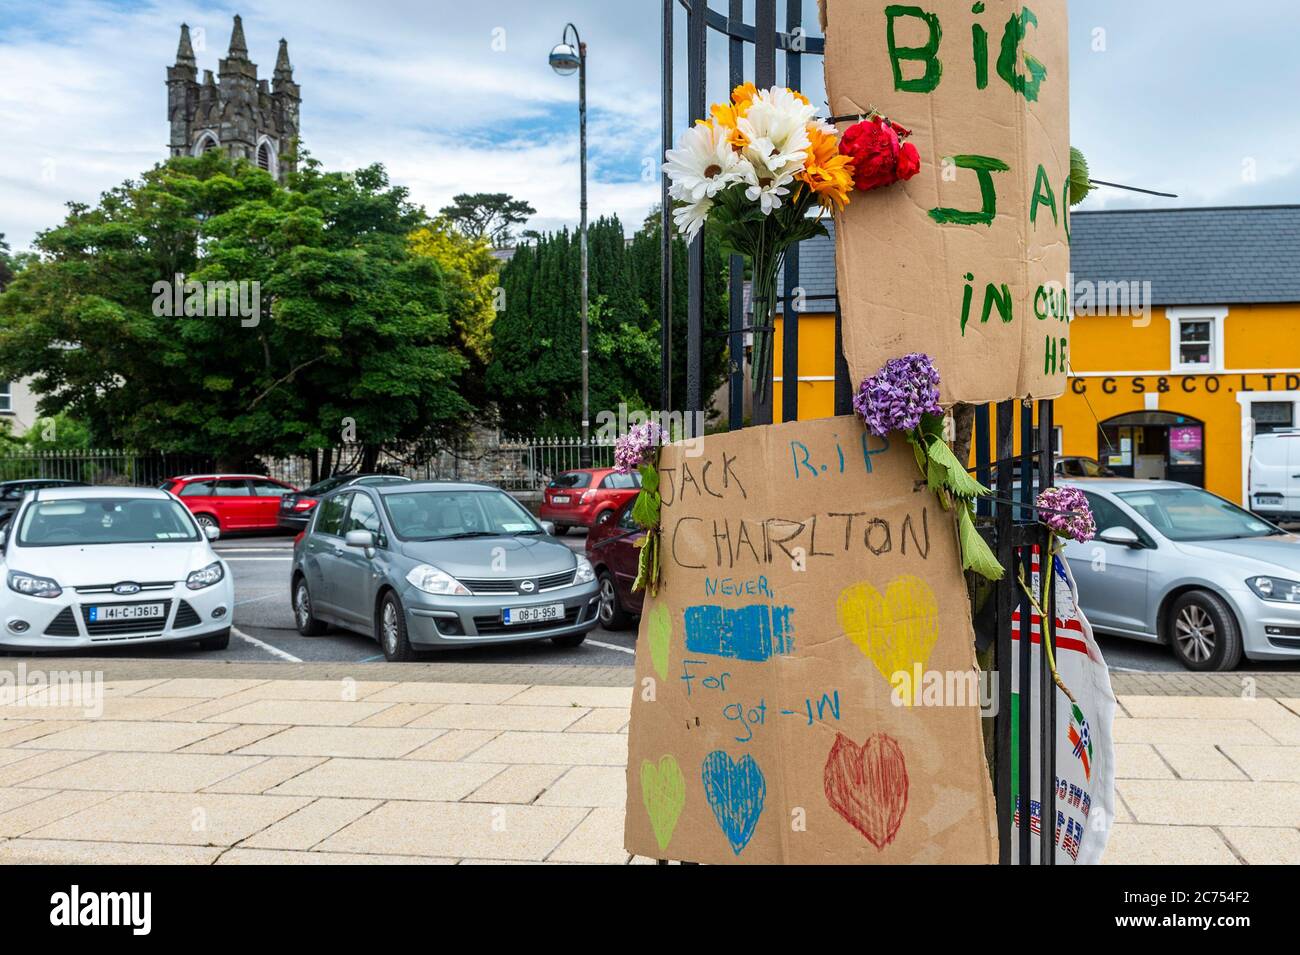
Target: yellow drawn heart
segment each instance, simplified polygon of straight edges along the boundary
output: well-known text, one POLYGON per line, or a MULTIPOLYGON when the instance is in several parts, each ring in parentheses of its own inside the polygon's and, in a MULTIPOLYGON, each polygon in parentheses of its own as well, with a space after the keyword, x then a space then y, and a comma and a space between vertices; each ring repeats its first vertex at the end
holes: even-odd
POLYGON ((911 681, 916 663, 924 670, 938 633, 938 607, 933 591, 925 581, 915 575, 903 575, 890 582, 883 596, 870 583, 858 582, 841 591, 837 604, 838 620, 847 636, 891 684, 896 673, 904 672, 911 681))

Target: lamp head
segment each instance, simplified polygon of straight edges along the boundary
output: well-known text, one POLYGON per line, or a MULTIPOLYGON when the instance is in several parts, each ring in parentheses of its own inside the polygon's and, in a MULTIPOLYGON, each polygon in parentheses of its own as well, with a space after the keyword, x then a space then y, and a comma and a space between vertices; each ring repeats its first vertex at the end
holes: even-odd
POLYGON ((561 43, 554 47, 549 56, 550 64, 557 74, 567 76, 578 70, 581 62, 579 52, 571 45, 567 43, 561 43))

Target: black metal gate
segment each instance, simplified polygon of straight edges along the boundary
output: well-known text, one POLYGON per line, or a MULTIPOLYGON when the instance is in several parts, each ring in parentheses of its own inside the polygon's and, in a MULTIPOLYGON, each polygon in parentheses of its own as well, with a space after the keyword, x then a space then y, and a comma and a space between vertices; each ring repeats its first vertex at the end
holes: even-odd
MULTIPOLYGON (((1029 687, 1033 684, 1034 612, 1018 581, 1021 567, 1029 581, 1032 556, 1046 552, 1047 530, 1034 519, 1035 489, 1051 486, 1054 470, 1052 401, 1022 402, 1010 400, 972 409, 977 479, 995 489, 992 497, 979 501, 979 528, 1008 572, 998 584, 971 587, 978 648, 993 653, 998 702, 993 735, 993 770, 1001 863, 1012 862, 1012 822, 1024 808, 1037 817, 1040 861, 1052 865, 1057 836, 1055 798, 1055 693, 1045 652, 1038 657, 1040 735, 1032 737, 1029 687), (1022 793, 1029 793, 1034 747, 1038 747, 1040 806, 1020 807, 1021 797, 1013 793, 1013 774, 1022 793), (1012 711, 1012 675, 1016 675, 1026 704, 1012 711), (1019 640, 1013 632, 1013 614, 1019 610, 1019 640)), ((744 0, 727 0, 727 14, 709 8, 707 0, 662 0, 662 149, 672 148, 674 132, 674 21, 678 5, 684 10, 687 54, 687 109, 690 120, 707 117, 706 75, 708 30, 720 35, 728 49, 728 90, 750 79, 760 88, 777 84, 777 51, 781 51, 785 86, 801 87, 803 56, 822 56, 825 40, 803 29, 803 0, 785 0, 785 30, 777 29, 777 0, 755 0, 754 24, 743 22, 744 0), (753 45, 753 76, 745 76, 746 43, 753 45)), ((703 406, 701 371, 704 297, 704 240, 701 232, 687 249, 688 286, 686 395, 680 406, 692 428, 703 406)), ((729 310, 728 421, 732 430, 744 427, 745 356, 746 317, 744 311, 742 258, 733 255, 729 264, 729 310)), ((781 421, 795 421, 798 411, 799 323, 794 290, 799 287, 799 249, 788 250, 784 265, 781 376, 783 380, 781 421)), ((662 407, 677 410, 671 390, 673 225, 667 179, 662 177, 662 407)), ((853 387, 843 355, 839 298, 835 302, 835 414, 851 414, 853 387)), ((1027 863, 1032 859, 1033 826, 1026 820, 1018 829, 1018 861, 1027 863)), ((774 420, 770 385, 764 401, 752 405, 751 424, 769 424, 774 420)))

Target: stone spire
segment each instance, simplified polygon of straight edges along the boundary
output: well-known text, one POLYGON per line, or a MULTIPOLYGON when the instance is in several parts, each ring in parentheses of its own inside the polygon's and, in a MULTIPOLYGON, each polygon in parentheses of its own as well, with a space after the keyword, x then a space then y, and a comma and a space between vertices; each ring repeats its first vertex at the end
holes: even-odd
POLYGON ((191 41, 188 25, 182 24, 176 60, 176 65, 196 68, 196 60, 191 41))
POLYGON ((240 15, 236 14, 234 18, 234 23, 228 53, 228 59, 247 59, 248 51, 240 15))
POLYGON ((290 62, 286 40, 282 37, 279 42, 279 48, 274 70, 273 76, 275 80, 292 79, 292 66, 290 62))

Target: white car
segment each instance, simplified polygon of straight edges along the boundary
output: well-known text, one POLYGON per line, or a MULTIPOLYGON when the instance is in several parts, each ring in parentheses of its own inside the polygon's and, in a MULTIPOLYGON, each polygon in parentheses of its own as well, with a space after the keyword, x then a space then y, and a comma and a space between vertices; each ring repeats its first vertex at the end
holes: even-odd
POLYGON ((201 649, 218 650, 228 646, 234 602, 231 574, 187 509, 172 494, 159 490, 138 488, 68 487, 30 492, 0 536, 0 647, 10 650, 84 649, 100 646, 197 640, 201 649))
POLYGON ((1248 481, 1250 509, 1266 519, 1275 522, 1291 522, 1300 520, 1300 431, 1282 431, 1257 435, 1252 442, 1248 481))

